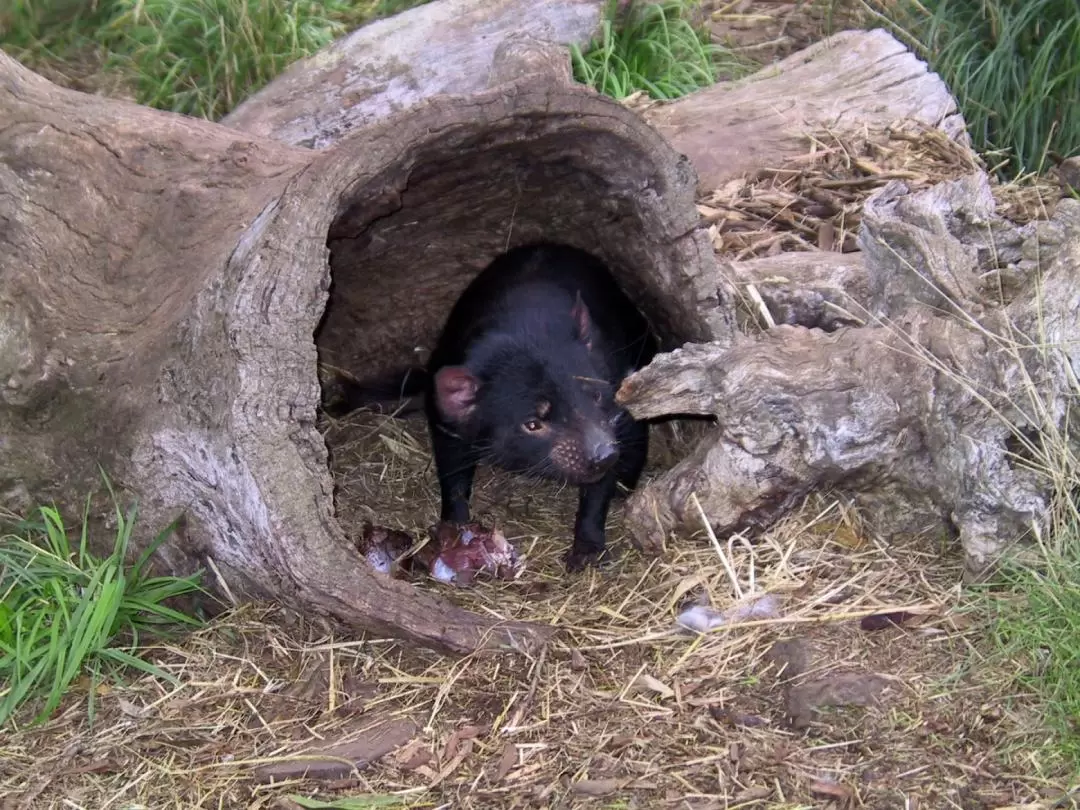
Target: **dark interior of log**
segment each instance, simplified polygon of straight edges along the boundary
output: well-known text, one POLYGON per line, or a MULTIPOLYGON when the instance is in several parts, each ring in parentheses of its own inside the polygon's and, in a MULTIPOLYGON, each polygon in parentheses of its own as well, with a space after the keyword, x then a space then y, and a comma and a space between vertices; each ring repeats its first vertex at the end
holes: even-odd
POLYGON ((497 253, 511 246, 538 239, 551 239, 588 249, 607 261, 665 341, 675 346, 684 339, 658 293, 653 268, 658 253, 634 196, 648 193, 653 163, 646 155, 634 152, 625 141, 592 132, 576 134, 566 131, 521 142, 523 132, 507 131, 475 138, 452 151, 436 144, 417 156, 413 165, 370 183, 348 205, 331 228, 328 239, 332 280, 330 300, 317 339, 321 361, 359 376, 415 361, 415 347, 430 348, 452 303, 468 283, 497 253))
MULTIPOLYGON (((346 202, 328 234, 332 280, 327 310, 316 336, 321 366, 362 378, 425 359, 447 314, 460 292, 489 261, 508 247, 543 238, 585 248, 604 259, 652 324, 666 349, 693 338, 680 332, 674 309, 665 304, 657 279, 669 274, 666 246, 657 243, 649 206, 656 206, 653 158, 616 136, 563 129, 553 133, 535 133, 536 124, 520 118, 512 126, 466 139, 437 139, 409 155, 409 160, 364 183, 346 202)), ((390 520, 399 515, 366 485, 360 488, 366 495, 344 495, 340 477, 345 466, 366 464, 371 457, 364 451, 343 452, 342 448, 372 427, 368 423, 357 430, 326 430, 336 481, 339 519, 351 535, 350 525, 361 519, 390 520), (344 502, 367 498, 363 506, 344 502)), ((669 467, 688 450, 701 426, 671 427, 653 434, 651 468, 669 467)), ((416 521, 437 517, 437 490, 429 464, 422 488, 400 481, 393 485, 398 500, 411 500, 416 521)), ((410 434, 426 447, 426 429, 421 419, 410 419, 410 434)))

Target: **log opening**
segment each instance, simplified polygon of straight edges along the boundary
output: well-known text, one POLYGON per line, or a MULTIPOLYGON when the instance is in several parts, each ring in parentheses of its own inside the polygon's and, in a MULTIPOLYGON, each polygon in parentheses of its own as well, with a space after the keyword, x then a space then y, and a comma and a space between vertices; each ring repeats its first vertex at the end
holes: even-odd
POLYGON ((684 160, 660 150, 661 142, 643 143, 639 134, 608 126, 613 122, 584 117, 572 107, 562 114, 538 116, 511 111, 503 121, 432 134, 425 142, 412 145, 397 163, 348 198, 328 232, 332 286, 326 315, 316 338, 322 362, 360 377, 416 361, 416 347, 430 348, 450 307, 470 280, 500 251, 538 239, 550 239, 590 250, 606 261, 670 347, 706 336, 700 318, 686 317, 698 307, 689 278, 682 299, 672 298, 662 283, 685 270, 688 253, 697 247, 686 212, 692 211, 693 176, 684 160))
MULTIPOLYGON (((696 177, 688 162, 629 110, 582 87, 566 83, 544 91, 541 116, 526 87, 499 94, 499 107, 475 121, 424 131, 375 177, 346 191, 326 237, 332 278, 326 312, 315 338, 326 381, 342 371, 360 379, 425 360, 450 309, 465 286, 498 252, 542 238, 584 248, 606 261, 669 350, 688 341, 724 337, 732 328, 730 309, 702 305, 717 289, 699 284, 699 278, 715 279, 715 260, 694 208, 696 177)), ((409 438, 424 448, 424 459, 402 476, 378 485, 357 481, 360 468, 372 469, 379 448, 357 448, 358 437, 370 433, 371 424, 326 430, 336 488, 335 508, 347 535, 357 538, 361 520, 400 522, 405 529, 437 517, 437 491, 427 454, 426 428, 416 419, 408 424, 409 438)), ((654 467, 666 467, 687 448, 688 439, 664 434, 652 453, 654 467)), ((563 515, 550 521, 551 534, 564 535, 574 523, 563 515)), ((495 489, 515 489, 512 478, 495 489)))

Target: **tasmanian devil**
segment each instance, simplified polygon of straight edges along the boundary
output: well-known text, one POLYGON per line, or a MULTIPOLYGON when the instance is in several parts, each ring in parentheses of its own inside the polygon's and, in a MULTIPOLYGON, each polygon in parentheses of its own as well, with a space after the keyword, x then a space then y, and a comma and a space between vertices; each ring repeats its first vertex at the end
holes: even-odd
MULTIPOLYGON (((467 523, 476 464, 484 461, 517 473, 579 485, 579 501, 572 547, 565 560, 571 572, 606 554, 605 521, 618 484, 632 490, 641 475, 648 451, 648 427, 615 404, 614 395, 622 379, 650 361, 658 349, 647 323, 599 259, 579 249, 547 242, 517 247, 497 257, 469 285, 452 308, 423 376, 412 372, 397 393, 417 394, 421 383, 441 493, 441 519, 467 523)), ((346 402, 355 405, 372 392, 357 384, 343 383, 346 402)))

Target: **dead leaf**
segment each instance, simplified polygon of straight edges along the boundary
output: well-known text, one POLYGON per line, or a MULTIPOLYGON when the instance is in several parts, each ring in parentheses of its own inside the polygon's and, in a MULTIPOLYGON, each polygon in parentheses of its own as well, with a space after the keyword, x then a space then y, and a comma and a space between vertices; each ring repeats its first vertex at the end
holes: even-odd
POLYGON ((456 755, 461 744, 465 742, 476 738, 484 730, 479 726, 466 726, 452 733, 445 746, 440 760, 443 762, 453 759, 456 755))
POLYGON ((808 669, 811 656, 809 643, 804 639, 796 637, 777 641, 766 654, 766 660, 772 663, 777 669, 782 680, 788 681, 798 677, 808 669))
POLYGON ((287 779, 303 778, 327 780, 344 778, 355 768, 360 769, 381 758, 412 739, 417 732, 417 723, 410 718, 377 719, 362 729, 360 738, 317 749, 303 748, 291 754, 284 755, 255 769, 256 779, 261 782, 280 781, 287 779))
POLYGON ((860 623, 861 629, 868 632, 878 631, 890 627, 901 626, 913 619, 917 615, 906 611, 896 611, 871 615, 863 617, 860 623))
POLYGON ((126 715, 138 719, 144 719, 154 712, 153 707, 147 706, 138 706, 122 698, 118 698, 118 704, 121 712, 126 715))
POLYGON ((964 631, 973 627, 976 621, 975 616, 971 613, 950 613, 944 617, 944 622, 950 629, 958 631, 964 631))
POLYGON ((492 776, 492 782, 497 784, 502 782, 518 761, 517 745, 508 742, 504 746, 503 751, 492 776))
POLYGON ((429 789, 433 788, 453 773, 473 751, 475 738, 487 730, 486 727, 476 726, 465 726, 452 734, 447 743, 439 763, 441 769, 428 784, 429 789))
POLYGON ((685 683, 680 683, 679 688, 680 695, 682 699, 686 699, 690 695, 706 683, 704 679, 685 683))
POLYGON ((828 780, 817 779, 810 783, 810 791, 812 795, 829 797, 844 802, 850 801, 853 795, 852 790, 844 785, 828 780))
POLYGON ((739 804, 752 801, 758 801, 765 800, 771 797, 772 793, 772 789, 764 786, 751 787, 738 793, 734 796, 734 803, 739 804))
POLYGON ((833 250, 835 243, 835 227, 829 222, 825 221, 820 224, 818 231, 818 246, 820 250, 827 251, 833 250))
POLYGON ((571 650, 570 659, 570 666, 573 671, 583 671, 588 667, 585 659, 581 652, 575 648, 571 650))
POLYGON ((791 724, 796 728, 805 728, 812 720, 814 710, 823 706, 870 705, 878 702, 880 693, 890 683, 886 677, 871 673, 857 672, 828 673, 821 678, 805 681, 794 686, 789 690, 787 710, 791 724))
POLYGON ((413 771, 417 770, 423 766, 433 764, 435 760, 434 752, 420 739, 415 739, 393 753, 392 758, 395 764, 404 770, 413 771))
POLYGON ((766 720, 758 716, 741 714, 734 712, 728 708, 714 705, 709 707, 710 715, 718 722, 731 727, 756 727, 768 724, 766 720))
POLYGON ((832 541, 847 549, 854 550, 858 550, 866 545, 866 539, 852 526, 845 522, 836 526, 832 536, 832 541))
POLYGON ((575 783, 571 786, 571 791, 577 794, 593 797, 601 797, 609 795, 619 790, 631 781, 627 779, 612 779, 606 779, 582 780, 575 783))
POLYGON ((612 737, 605 747, 609 751, 616 751, 637 741, 637 737, 634 734, 622 733, 612 737))
POLYGON ((69 770, 67 773, 72 775, 108 773, 116 772, 117 765, 111 758, 100 758, 93 761, 69 770))
POLYGON ((642 673, 635 681, 635 685, 658 694, 665 698, 672 698, 676 695, 673 690, 665 684, 654 677, 646 673, 642 673))

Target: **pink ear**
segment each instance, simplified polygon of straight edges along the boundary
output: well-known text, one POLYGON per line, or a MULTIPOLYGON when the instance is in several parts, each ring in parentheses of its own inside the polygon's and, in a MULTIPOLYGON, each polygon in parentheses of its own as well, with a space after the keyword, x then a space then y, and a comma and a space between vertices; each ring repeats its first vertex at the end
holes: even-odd
POLYGON ((447 421, 457 424, 465 423, 471 415, 475 407, 476 394, 479 387, 479 381, 465 366, 448 366, 439 370, 435 376, 436 404, 441 414, 447 421))
POLYGON ((576 296, 575 302, 571 310, 571 314, 575 321, 578 338, 584 342, 588 348, 592 348, 591 335, 591 320, 589 312, 581 297, 580 290, 576 296))

